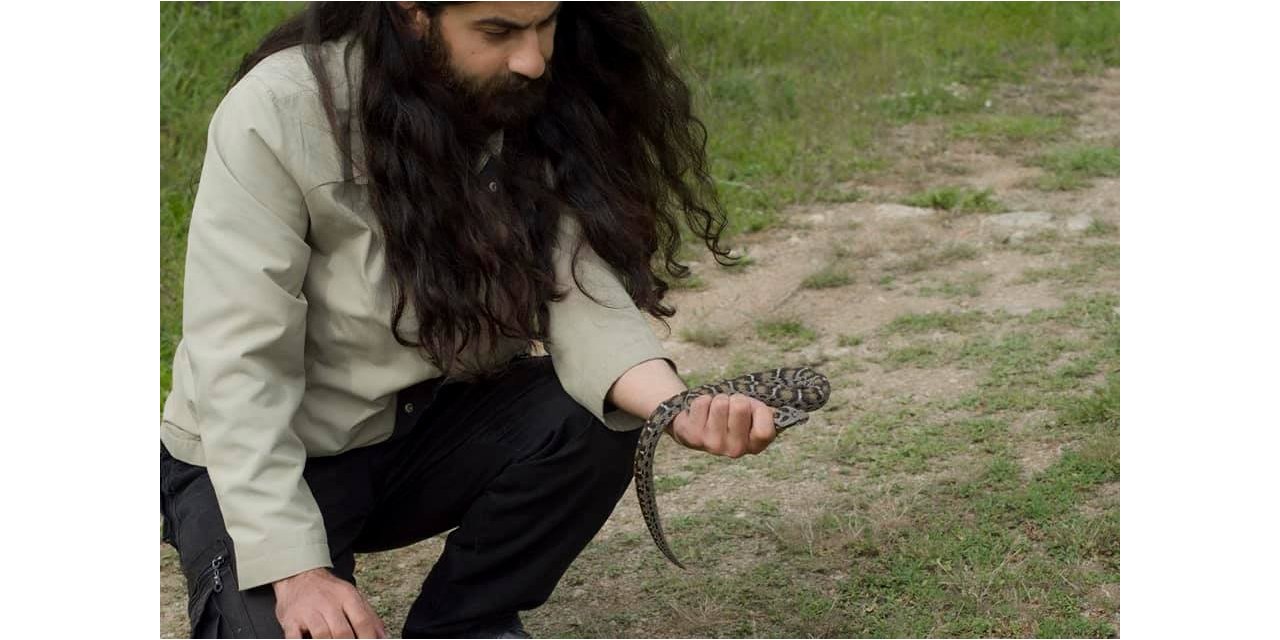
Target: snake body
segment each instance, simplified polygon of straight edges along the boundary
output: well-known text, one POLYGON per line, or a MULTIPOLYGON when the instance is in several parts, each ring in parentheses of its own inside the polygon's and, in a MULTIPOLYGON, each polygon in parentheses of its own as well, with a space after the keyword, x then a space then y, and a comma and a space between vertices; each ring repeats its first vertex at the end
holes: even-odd
POLYGON ((775 409, 774 425, 778 432, 807 421, 809 412, 822 407, 828 400, 830 393, 829 381, 825 376, 808 367, 795 368, 782 368, 748 374, 700 386, 678 394, 660 404, 642 427, 635 456, 634 471, 636 490, 642 514, 652 538, 661 552, 675 565, 684 568, 671 550, 664 535, 657 509, 653 473, 654 453, 665 428, 699 396, 740 393, 759 400, 775 409))

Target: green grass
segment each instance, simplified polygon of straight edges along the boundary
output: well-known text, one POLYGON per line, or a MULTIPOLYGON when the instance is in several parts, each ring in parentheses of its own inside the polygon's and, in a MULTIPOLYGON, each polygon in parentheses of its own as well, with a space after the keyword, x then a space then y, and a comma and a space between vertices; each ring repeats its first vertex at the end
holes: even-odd
POLYGON ((941 312, 914 314, 906 314, 895 319, 882 329, 886 334, 903 334, 924 333, 936 331, 961 332, 968 331, 975 328, 987 318, 985 313, 977 311, 968 312, 941 312))
POLYGON ((1002 144, 1032 142, 1041 142, 1053 139, 1063 133, 1066 124, 1063 118, 1029 115, 1012 115, 995 114, 969 119, 953 124, 948 132, 951 137, 961 139, 975 139, 985 142, 1002 144))
POLYGON ((707 289, 707 285, 705 281, 701 276, 692 273, 684 278, 673 278, 668 281, 670 289, 675 290, 698 291, 707 289))
POLYGON ((853 279, 847 270, 835 265, 829 265, 805 278, 801 283, 801 287, 807 289, 825 289, 845 286, 852 283, 853 279))
POLYGON ((984 272, 966 272, 953 279, 947 279, 922 285, 917 291, 917 295, 924 297, 941 297, 952 298, 963 297, 974 298, 979 296, 982 292, 980 285, 992 279, 992 274, 984 272))
POLYGON ((838 338, 838 346, 843 347, 855 347, 864 343, 864 337, 853 335, 840 335, 838 338))
POLYGON ((996 200, 991 189, 976 190, 964 187, 942 187, 911 195, 902 200, 904 204, 920 207, 933 208, 956 213, 981 212, 991 213, 1004 211, 1005 207, 996 200))
POLYGON ((713 348, 718 348, 728 345, 730 336, 729 332, 723 329, 704 326, 683 330, 680 335, 681 339, 701 346, 713 348))
POLYGON ((883 277, 881 281, 882 286, 892 286, 895 275, 909 274, 951 266, 956 263, 975 259, 979 256, 977 248, 970 244, 964 243, 950 243, 935 249, 920 252, 912 256, 906 257, 886 266, 890 274, 883 277))
POLYGON ((817 333, 802 322, 794 319, 782 319, 778 320, 762 321, 756 324, 757 335, 763 340, 784 350, 788 350, 808 345, 817 340, 817 333))
POLYGON ((1036 157, 1032 163, 1046 170, 1046 174, 1036 181, 1036 186, 1043 190, 1070 190, 1088 186, 1090 178, 1101 177, 1118 177, 1120 170, 1120 149, 1115 146, 1081 146, 1077 145, 1054 150, 1036 157))

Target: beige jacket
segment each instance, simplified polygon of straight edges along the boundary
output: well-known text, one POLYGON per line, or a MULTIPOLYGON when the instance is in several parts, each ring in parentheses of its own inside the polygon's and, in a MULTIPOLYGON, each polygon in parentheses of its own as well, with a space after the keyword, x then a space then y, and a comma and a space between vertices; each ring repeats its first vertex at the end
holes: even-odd
MULTIPOLYGON (((209 125, 207 151, 191 218, 186 261, 182 340, 175 353, 172 389, 164 405, 160 439, 177 459, 207 467, 236 553, 239 584, 243 590, 331 563, 321 514, 301 474, 307 457, 331 455, 386 440, 393 431, 396 392, 441 372, 414 349, 397 344, 390 331, 391 295, 377 224, 367 204, 366 179, 358 172, 363 150, 354 140, 355 164, 344 167, 319 100, 316 83, 298 47, 269 56, 236 85, 220 103, 209 125)), ((604 398, 614 382, 634 364, 666 356, 647 319, 630 300, 612 270, 593 251, 582 251, 578 278, 607 308, 583 296, 569 276, 569 253, 579 229, 567 215, 560 230, 557 274, 571 291, 565 300, 550 305, 548 350, 558 378, 569 395, 615 431, 639 428, 643 420, 621 411, 604 412, 604 398)), ((349 102, 340 54, 346 40, 324 45, 340 117, 345 117, 349 102)), ((526 348, 515 340, 489 355, 503 362, 526 348)), ((416 317, 406 312, 401 334, 415 336, 416 317)), ((359 48, 348 64, 357 83, 359 48)), ((490 148, 500 152, 500 135, 490 148)))

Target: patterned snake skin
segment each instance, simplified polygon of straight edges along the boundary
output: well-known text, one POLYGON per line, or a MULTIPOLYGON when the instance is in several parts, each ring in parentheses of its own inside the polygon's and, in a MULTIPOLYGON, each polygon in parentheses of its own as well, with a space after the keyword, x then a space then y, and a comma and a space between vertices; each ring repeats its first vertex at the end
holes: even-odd
POLYGON ((659 405, 642 428, 635 457, 634 477, 641 511, 652 538, 664 555, 677 566, 684 568, 672 552, 663 533, 656 505, 653 471, 654 453, 665 428, 699 396, 740 393, 759 400, 775 409, 774 423, 777 432, 808 421, 808 412, 821 408, 828 400, 830 393, 829 380, 813 369, 805 368, 783 368, 748 374, 731 379, 699 386, 676 395, 659 405))

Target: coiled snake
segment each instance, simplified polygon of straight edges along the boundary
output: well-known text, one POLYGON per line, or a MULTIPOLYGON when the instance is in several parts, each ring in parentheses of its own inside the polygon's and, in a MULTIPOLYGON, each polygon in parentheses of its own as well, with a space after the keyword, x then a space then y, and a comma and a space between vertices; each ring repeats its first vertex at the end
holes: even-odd
POLYGON ((689 408, 695 398, 705 395, 741 393, 759 400, 775 409, 774 425, 778 433, 808 420, 808 412, 821 408, 828 400, 830 393, 829 381, 825 376, 810 368, 783 368, 753 373, 704 385, 682 392, 663 402, 655 409, 641 429, 634 462, 635 485, 641 511, 652 538, 664 555, 677 566, 684 568, 671 550, 664 535, 657 509, 653 475, 654 453, 664 431, 679 413, 689 408))

